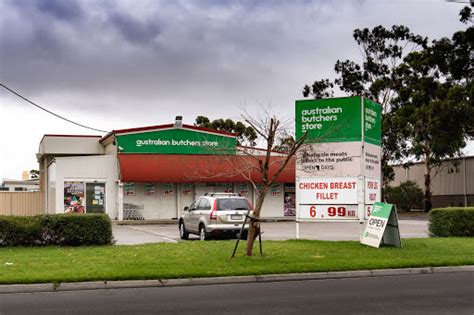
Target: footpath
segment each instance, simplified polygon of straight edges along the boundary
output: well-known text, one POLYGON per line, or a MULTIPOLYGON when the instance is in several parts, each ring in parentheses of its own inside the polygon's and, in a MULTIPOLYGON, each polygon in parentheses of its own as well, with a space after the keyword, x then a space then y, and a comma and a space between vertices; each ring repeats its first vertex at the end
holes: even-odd
POLYGON ((429 267, 397 269, 361 270, 353 271, 329 272, 285 274, 260 275, 221 277, 179 279, 111 281, 104 281, 65 283, 14 284, 10 285, 0 285, 0 294, 48 292, 75 291, 82 290, 103 290, 127 288, 166 287, 186 286, 209 285, 275 282, 294 281, 322 280, 356 278, 420 275, 446 273, 457 273, 461 272, 474 273, 474 265, 469 266, 443 267, 429 267))

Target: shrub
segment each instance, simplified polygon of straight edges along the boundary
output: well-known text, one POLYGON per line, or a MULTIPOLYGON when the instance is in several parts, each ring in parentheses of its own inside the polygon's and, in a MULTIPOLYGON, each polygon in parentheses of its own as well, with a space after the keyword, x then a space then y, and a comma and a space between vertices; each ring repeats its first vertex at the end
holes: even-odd
POLYGON ((42 236, 41 226, 39 221, 31 217, 0 216, 0 246, 32 245, 41 245, 41 234, 42 236))
POLYGON ((399 210, 404 211, 409 211, 412 209, 423 209, 423 204, 424 194, 422 189, 413 181, 406 181, 395 187, 389 187, 385 188, 384 192, 384 196, 387 202, 390 203, 395 204, 399 210))
POLYGON ((69 246, 90 245, 107 245, 112 244, 113 240, 111 222, 108 216, 104 214, 58 214, 56 215, 49 215, 29 217, 0 216, 0 246, 37 245, 65 245, 69 246))
POLYGON ((112 243, 112 230, 110 218, 104 214, 59 214, 57 215, 48 215, 40 217, 41 225, 43 229, 43 239, 48 244, 55 244, 72 246, 87 245, 107 245, 112 243))
POLYGON ((430 213, 430 219, 429 226, 430 236, 438 236, 442 237, 455 236, 474 236, 474 207, 451 207, 447 208, 443 208, 433 209, 430 213))

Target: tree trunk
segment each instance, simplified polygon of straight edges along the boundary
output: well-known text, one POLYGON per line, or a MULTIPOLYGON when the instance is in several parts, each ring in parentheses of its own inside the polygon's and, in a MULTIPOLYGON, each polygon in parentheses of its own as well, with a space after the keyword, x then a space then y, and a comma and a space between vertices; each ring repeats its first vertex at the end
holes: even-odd
POLYGON ((425 188, 424 201, 424 210, 425 212, 429 212, 432 208, 431 195, 431 180, 430 169, 430 165, 428 157, 425 158, 424 167, 424 184, 425 188))
MULTIPOLYGON (((246 251, 246 255, 248 256, 252 256, 253 254, 253 248, 254 242, 259 232, 260 234, 259 228, 259 224, 257 221, 251 220, 250 224, 249 225, 249 229, 247 238, 246 251)), ((264 186, 257 199, 256 204, 253 211, 253 216, 254 218, 259 219, 262 206, 265 199, 266 194, 269 188, 268 186, 264 186)))

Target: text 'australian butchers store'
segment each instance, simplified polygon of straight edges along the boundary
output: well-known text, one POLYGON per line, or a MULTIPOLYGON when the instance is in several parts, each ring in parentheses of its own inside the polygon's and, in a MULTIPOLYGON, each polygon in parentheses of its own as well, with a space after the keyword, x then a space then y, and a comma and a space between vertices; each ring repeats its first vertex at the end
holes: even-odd
POLYGON ((306 133, 306 140, 296 154, 296 180, 297 220, 307 221, 322 220, 362 220, 367 217, 373 204, 380 199, 380 190, 381 170, 380 166, 381 150, 381 109, 379 105, 365 98, 353 97, 313 100, 296 101, 296 138, 300 137, 306 133))

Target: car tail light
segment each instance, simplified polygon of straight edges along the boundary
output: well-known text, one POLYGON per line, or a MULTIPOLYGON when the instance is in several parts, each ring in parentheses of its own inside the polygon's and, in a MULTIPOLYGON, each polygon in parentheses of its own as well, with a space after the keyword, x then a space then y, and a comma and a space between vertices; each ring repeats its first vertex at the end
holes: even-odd
POLYGON ((249 206, 249 209, 252 210, 253 210, 253 207, 251 203, 248 199, 246 199, 249 206))
POLYGON ((214 202, 212 210, 210 214, 210 219, 213 220, 217 220, 217 200, 218 199, 214 200, 214 202))
POLYGON ((217 220, 217 212, 216 210, 212 210, 210 214, 210 219, 213 220, 217 220))

